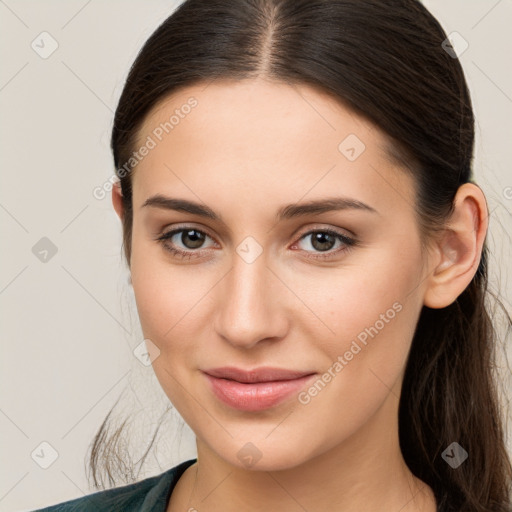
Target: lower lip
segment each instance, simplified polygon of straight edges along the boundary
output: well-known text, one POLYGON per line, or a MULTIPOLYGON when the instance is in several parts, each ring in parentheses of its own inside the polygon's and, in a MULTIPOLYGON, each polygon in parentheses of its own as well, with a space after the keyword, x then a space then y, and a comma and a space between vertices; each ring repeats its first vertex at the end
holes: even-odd
POLYGON ((314 374, 305 376, 300 378, 289 380, 254 383, 241 383, 236 381, 218 378, 205 374, 211 385, 212 390, 216 397, 226 404, 239 410, 248 411, 260 411, 269 408, 282 402, 305 387, 306 383, 316 375, 314 374))

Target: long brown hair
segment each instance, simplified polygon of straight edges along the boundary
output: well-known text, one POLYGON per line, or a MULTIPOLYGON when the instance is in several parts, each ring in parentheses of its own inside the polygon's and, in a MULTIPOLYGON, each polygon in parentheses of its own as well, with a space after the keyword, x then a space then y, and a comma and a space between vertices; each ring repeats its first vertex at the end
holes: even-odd
MULTIPOLYGON (((120 181, 124 204, 123 244, 126 260, 130 264, 132 224, 131 172, 126 172, 142 122, 156 104, 181 88, 221 78, 243 80, 262 76, 291 84, 307 84, 329 93, 381 128, 390 137, 392 155, 409 169, 417 185, 417 216, 423 237, 441 228, 453 209, 453 200, 460 184, 473 181, 472 168, 474 137, 474 119, 469 92, 460 62, 442 45, 447 36, 438 22, 418 0, 186 0, 161 24, 144 45, 131 68, 115 114, 111 143, 116 173, 120 181)), ((442 511, 509 512, 512 469, 506 449, 504 420, 500 414, 495 363, 497 337, 490 314, 487 266, 488 250, 485 244, 478 269, 470 284, 452 304, 440 310, 423 307, 407 361, 399 407, 399 440, 404 459, 413 473, 432 488, 442 511), (470 455, 456 470, 444 461, 442 452, 456 440, 470 455)), ((95 487, 101 486, 103 470, 114 485, 114 472, 126 475, 126 463, 116 450, 124 424, 109 437, 109 413, 93 441, 90 460, 95 487)), ((508 329, 512 320, 506 315, 508 329)))

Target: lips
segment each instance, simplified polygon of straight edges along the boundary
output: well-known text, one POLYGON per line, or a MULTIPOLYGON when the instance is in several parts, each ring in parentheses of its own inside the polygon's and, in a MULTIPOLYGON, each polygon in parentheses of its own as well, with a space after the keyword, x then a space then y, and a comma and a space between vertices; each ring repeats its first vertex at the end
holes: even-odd
POLYGON ((225 404, 237 409, 245 411, 260 411, 269 408, 282 402, 305 387, 310 380, 314 377, 315 373, 310 371, 300 371, 269 367, 263 367, 251 370, 244 370, 233 367, 212 368, 204 371, 205 376, 209 382, 210 388, 215 396, 225 404))

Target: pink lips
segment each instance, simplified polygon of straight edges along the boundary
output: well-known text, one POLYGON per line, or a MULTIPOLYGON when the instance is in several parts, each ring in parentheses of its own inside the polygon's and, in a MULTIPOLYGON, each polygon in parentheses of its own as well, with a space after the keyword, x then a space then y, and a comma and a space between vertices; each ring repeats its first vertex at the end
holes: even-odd
POLYGON ((213 392, 223 403, 240 410, 249 411, 260 411, 271 407, 281 402, 305 386, 308 381, 316 374, 312 372, 304 372, 268 367, 263 367, 248 371, 232 367, 223 367, 203 371, 210 384, 213 392))

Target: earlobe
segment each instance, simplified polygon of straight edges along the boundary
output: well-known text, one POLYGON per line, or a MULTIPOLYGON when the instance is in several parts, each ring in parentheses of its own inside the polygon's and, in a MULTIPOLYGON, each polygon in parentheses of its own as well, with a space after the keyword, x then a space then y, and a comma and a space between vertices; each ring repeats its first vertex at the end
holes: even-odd
POLYGON ((479 263, 488 226, 488 212, 484 194, 479 187, 471 183, 467 183, 459 187, 454 202, 454 210, 441 237, 436 243, 435 255, 427 282, 424 298, 424 304, 431 308, 443 308, 453 303, 469 284, 475 275, 479 263))
POLYGON ((113 185, 112 190, 112 203, 115 210, 122 222, 124 215, 124 211, 122 197, 122 192, 120 182, 116 181, 113 185))

